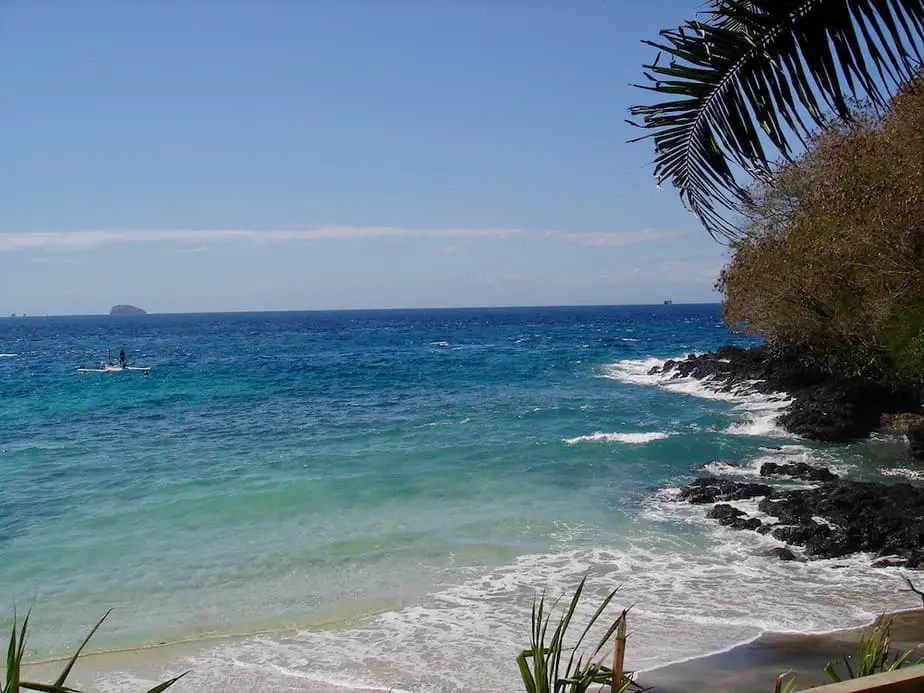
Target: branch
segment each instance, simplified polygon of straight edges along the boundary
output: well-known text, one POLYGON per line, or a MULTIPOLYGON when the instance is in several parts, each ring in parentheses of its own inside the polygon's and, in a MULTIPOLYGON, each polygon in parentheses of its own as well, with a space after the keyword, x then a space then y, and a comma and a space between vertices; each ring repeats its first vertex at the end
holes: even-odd
POLYGON ((914 593, 918 595, 921 599, 924 605, 924 592, 915 587, 909 578, 903 575, 902 578, 908 587, 908 590, 900 590, 903 591, 909 591, 914 593))

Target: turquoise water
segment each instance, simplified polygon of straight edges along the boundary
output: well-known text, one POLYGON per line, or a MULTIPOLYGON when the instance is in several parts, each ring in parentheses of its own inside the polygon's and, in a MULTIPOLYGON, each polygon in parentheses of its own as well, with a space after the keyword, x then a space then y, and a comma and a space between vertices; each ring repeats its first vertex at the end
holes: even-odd
POLYGON ((219 645, 190 662, 201 678, 188 690, 240 686, 254 673, 345 685, 425 691, 510 690, 510 654, 526 643, 529 601, 537 590, 566 591, 589 571, 592 592, 620 583, 639 617, 629 657, 634 666, 649 666, 726 647, 768 630, 816 631, 863 622, 886 604, 905 606, 894 571, 870 571, 862 561, 788 566, 758 555, 771 539, 723 530, 702 521, 702 512, 669 502, 669 489, 703 468, 746 476, 764 459, 804 459, 875 479, 914 474, 900 465, 901 441, 883 439, 852 446, 813 446, 787 437, 771 423, 778 402, 756 397, 717 396, 694 382, 661 387, 646 371, 659 360, 732 342, 748 344, 722 327, 717 306, 493 309, 12 319, 0 321, 0 386, 0 575, 6 628, 13 608, 35 607, 32 653, 44 657, 73 645, 106 608, 115 610, 95 645, 112 648, 266 631, 219 645), (152 374, 75 372, 122 348, 152 374), (461 676, 447 654, 457 648, 479 654, 461 676))

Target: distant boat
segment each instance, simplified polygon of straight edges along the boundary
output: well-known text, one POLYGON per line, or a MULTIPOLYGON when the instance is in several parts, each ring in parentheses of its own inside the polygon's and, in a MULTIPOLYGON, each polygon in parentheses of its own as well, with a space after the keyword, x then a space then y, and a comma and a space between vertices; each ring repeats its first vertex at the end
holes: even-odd
POLYGON ((672 305, 672 300, 664 300, 663 304, 666 305, 672 305))
POLYGON ((77 372, 85 373, 90 372, 104 373, 113 372, 120 372, 139 371, 146 375, 150 375, 150 367, 130 366, 123 366, 116 364, 103 362, 97 367, 76 367, 77 372))
POLYGON ((110 350, 108 357, 108 361, 100 362, 99 366, 95 367, 76 367, 77 372, 84 373, 138 372, 146 376, 150 374, 150 367, 129 365, 127 361, 123 362, 117 362, 113 361, 110 350))

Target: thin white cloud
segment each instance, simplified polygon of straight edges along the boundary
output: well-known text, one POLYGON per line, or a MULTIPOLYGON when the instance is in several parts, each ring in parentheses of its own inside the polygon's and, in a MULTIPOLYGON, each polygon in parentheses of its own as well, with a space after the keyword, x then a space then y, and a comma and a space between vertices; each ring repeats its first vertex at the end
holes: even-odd
POLYGON ((657 231, 608 231, 580 232, 552 230, 548 231, 529 231, 522 229, 475 229, 469 228, 423 229, 384 227, 331 226, 300 230, 191 229, 141 230, 94 230, 31 232, 0 232, 0 252, 42 249, 73 250, 88 250, 118 244, 161 243, 182 243, 201 247, 206 244, 237 241, 260 244, 331 239, 351 239, 401 237, 422 237, 456 239, 467 239, 452 247, 459 248, 461 244, 479 238, 502 238, 529 235, 557 238, 565 242, 594 246, 616 246, 646 243, 677 234, 657 231))
POLYGON ((534 276, 528 273, 509 271, 511 272, 501 272, 479 278, 478 283, 485 284, 513 284, 526 282, 532 279, 534 276))
POLYGON ((564 232, 560 235, 565 242, 591 246, 607 246, 612 247, 645 243, 677 236, 676 232, 645 230, 640 231, 598 232, 564 232))

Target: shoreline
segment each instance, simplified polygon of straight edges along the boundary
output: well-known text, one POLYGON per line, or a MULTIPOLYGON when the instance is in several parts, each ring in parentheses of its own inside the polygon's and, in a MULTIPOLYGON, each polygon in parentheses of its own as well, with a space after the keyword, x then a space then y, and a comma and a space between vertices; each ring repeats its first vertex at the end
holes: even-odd
POLYGON ((832 682, 822 670, 827 661, 840 661, 843 654, 852 655, 861 636, 883 617, 892 619, 892 650, 924 648, 924 606, 885 614, 863 626, 810 634, 766 632, 749 641, 712 654, 692 658, 637 672, 637 682, 646 687, 652 687, 660 693, 685 693, 689 691, 708 690, 720 693, 765 693, 772 689, 777 676, 786 673, 788 678, 794 678, 797 690, 832 682))
MULTIPOLYGON (((924 648, 924 610, 923 606, 888 613, 872 619, 864 625, 815 633, 763 632, 752 638, 720 650, 636 670, 636 681, 661 693, 685 693, 698 690, 709 690, 718 693, 765 693, 771 689, 778 675, 787 673, 796 679, 797 690, 830 682, 822 669, 827 661, 840 660, 842 653, 852 654, 860 636, 883 617, 893 619, 892 646, 894 650, 924 648)), ((189 676, 174 687, 175 691, 248 690, 250 685, 244 683, 238 688, 233 681, 213 680, 214 672, 196 671, 194 661, 204 655, 209 659, 213 647, 226 643, 241 643, 252 637, 269 637, 284 643, 292 629, 210 636, 201 639, 91 652, 79 658, 69 682, 83 689, 105 692, 152 685, 189 670, 189 676)), ((335 680, 306 671, 284 670, 269 664, 266 671, 253 671, 257 679, 279 677, 288 684, 287 690, 311 693, 433 693, 432 689, 403 682, 372 684, 368 681, 335 680)), ((30 679, 42 681, 55 679, 67 657, 30 662, 24 667, 30 679)), ((229 657, 223 666, 240 669, 253 666, 229 657)), ((626 667, 632 670, 632 642, 630 633, 626 667)), ((511 658, 508 672, 515 676, 516 662, 511 658)))

